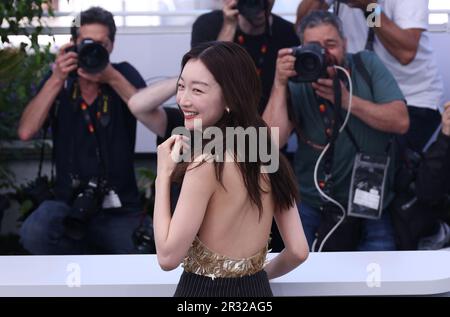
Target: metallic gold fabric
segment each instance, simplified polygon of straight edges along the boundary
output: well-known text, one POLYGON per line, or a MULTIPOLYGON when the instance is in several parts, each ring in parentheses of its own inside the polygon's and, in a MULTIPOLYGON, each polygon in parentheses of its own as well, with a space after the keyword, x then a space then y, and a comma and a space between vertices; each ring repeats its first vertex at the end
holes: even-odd
POLYGON ((240 277, 257 273, 263 269, 266 263, 266 256, 269 251, 268 249, 268 245, 251 257, 242 259, 232 259, 222 255, 215 253, 210 250, 196 237, 183 262, 183 266, 185 271, 200 275, 207 276, 212 278, 223 277, 240 277))

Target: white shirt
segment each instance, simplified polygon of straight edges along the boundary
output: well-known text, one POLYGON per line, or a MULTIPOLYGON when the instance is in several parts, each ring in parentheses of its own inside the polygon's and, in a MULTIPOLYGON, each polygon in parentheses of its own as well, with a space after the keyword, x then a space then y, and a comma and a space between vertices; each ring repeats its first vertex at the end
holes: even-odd
MULTIPOLYGON (((393 56, 388 52, 376 35, 373 49, 396 79, 407 101, 408 105, 442 111, 443 100, 444 96, 444 87, 442 77, 439 72, 434 54, 430 44, 428 32, 424 31, 421 35, 417 52, 415 59, 409 65, 403 65, 393 56)), ((403 29, 407 29, 416 28, 426 30, 428 29, 428 17, 429 13, 428 4, 428 0, 378 0, 384 14, 398 26, 403 29)), ((343 22, 344 34, 347 38, 347 43, 348 51, 352 53, 365 49, 368 31, 367 23, 363 14, 362 10, 350 8, 347 5, 340 3, 339 16, 343 22)))

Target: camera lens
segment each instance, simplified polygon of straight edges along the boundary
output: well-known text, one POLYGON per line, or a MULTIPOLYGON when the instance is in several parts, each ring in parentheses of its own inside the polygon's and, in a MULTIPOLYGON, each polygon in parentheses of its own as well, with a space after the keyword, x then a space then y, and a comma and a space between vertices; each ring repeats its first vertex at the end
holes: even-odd
POLYGON ((101 71, 108 65, 109 61, 109 54, 107 50, 100 44, 92 41, 87 41, 82 44, 79 53, 79 66, 89 73, 97 73, 101 71))
POLYGON ((328 64, 327 56, 325 51, 319 43, 315 42, 311 42, 303 46, 295 47, 293 49, 293 54, 296 58, 295 65, 295 69, 299 76, 289 78, 292 82, 311 82, 315 81, 321 77, 326 77, 326 68, 328 64))
POLYGON ((313 72, 317 71, 320 67, 320 62, 317 58, 317 56, 310 54, 306 54, 304 55, 300 62, 301 63, 301 67, 304 71, 309 72, 313 72))

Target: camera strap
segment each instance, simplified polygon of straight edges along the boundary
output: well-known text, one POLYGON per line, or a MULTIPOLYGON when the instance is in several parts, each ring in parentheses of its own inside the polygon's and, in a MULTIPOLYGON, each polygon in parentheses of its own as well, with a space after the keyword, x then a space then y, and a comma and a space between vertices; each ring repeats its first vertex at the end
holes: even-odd
POLYGON ((359 52, 355 54, 354 53, 353 57, 355 64, 355 66, 357 70, 362 77, 368 87, 369 87, 372 97, 373 98, 375 97, 373 89, 373 84, 372 79, 367 69, 364 64, 361 56, 361 52, 359 52))
MULTIPOLYGON (((269 44, 269 38, 267 34, 263 35, 263 42, 259 48, 258 47, 256 54, 258 54, 254 56, 254 61, 258 75, 259 75, 261 78, 265 61, 265 60, 269 47, 268 42, 269 44)), ((237 35, 237 43, 241 45, 241 46, 245 48, 248 43, 246 37, 246 35, 240 30, 238 30, 237 35)))
MULTIPOLYGON (((42 176, 42 170, 45 153, 45 148, 46 144, 45 141, 47 137, 49 126, 50 128, 50 120, 52 119, 48 119, 44 124, 42 128, 43 130, 42 142, 40 150, 40 157, 39 161, 37 178, 40 179, 42 176)), ((55 171, 54 173, 55 165, 55 160, 54 151, 52 151, 51 168, 51 175, 50 182, 53 183, 54 179, 55 171)))
MULTIPOLYGON (((336 76, 333 81, 335 96, 335 103, 333 104, 329 101, 320 97, 316 97, 319 105, 319 113, 321 114, 325 129, 325 134, 327 138, 327 143, 330 144, 328 150, 325 154, 324 159, 323 168, 325 179, 318 182, 322 190, 331 194, 331 189, 333 185, 331 180, 334 156, 335 144, 340 132, 339 131, 342 125, 343 121, 341 113, 342 109, 342 97, 341 82, 338 76, 336 76)), ((347 125, 344 129, 350 140, 355 147, 358 153, 360 149, 355 138, 351 131, 347 125)))

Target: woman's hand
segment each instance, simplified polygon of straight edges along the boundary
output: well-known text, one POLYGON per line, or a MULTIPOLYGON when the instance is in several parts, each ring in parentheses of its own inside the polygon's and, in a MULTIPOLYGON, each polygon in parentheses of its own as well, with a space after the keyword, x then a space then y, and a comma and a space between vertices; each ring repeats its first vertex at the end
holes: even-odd
POLYGON ((173 135, 164 142, 158 146, 157 151, 157 173, 158 177, 170 177, 176 166, 179 163, 184 159, 183 154, 189 151, 188 137, 180 135, 173 135))

